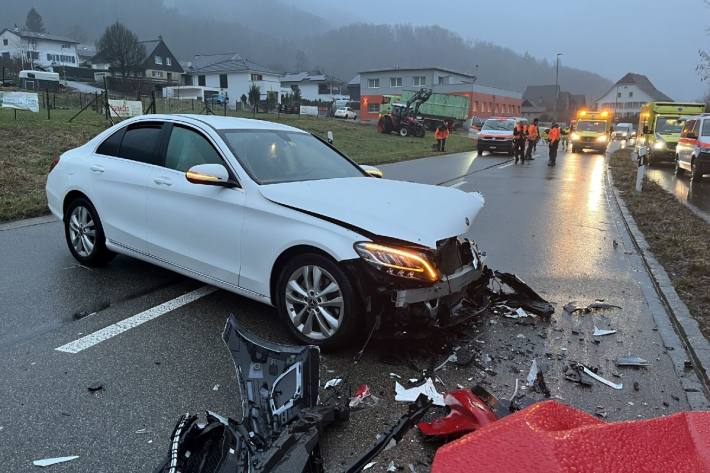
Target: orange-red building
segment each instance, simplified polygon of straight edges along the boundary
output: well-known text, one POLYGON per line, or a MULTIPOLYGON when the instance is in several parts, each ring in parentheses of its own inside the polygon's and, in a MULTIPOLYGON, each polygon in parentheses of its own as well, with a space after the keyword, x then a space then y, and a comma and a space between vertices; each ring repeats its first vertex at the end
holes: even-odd
POLYGON ((421 88, 431 88, 434 93, 440 93, 467 96, 469 100, 469 117, 475 116, 484 119, 491 116, 521 116, 522 94, 519 92, 509 91, 476 84, 476 77, 472 75, 441 68, 426 68, 406 69, 398 68, 366 71, 360 72, 360 120, 365 121, 373 121, 378 119, 381 104, 385 95, 400 95, 403 90, 417 90, 421 88))

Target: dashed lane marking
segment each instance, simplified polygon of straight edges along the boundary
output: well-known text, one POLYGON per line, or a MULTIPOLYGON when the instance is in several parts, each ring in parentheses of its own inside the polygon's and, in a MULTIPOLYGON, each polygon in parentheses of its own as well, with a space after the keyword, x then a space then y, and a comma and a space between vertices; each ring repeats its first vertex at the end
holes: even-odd
POLYGON ((217 288, 210 286, 204 286, 125 319, 71 342, 57 348, 55 350, 68 353, 75 354, 147 322, 179 308, 217 291, 217 288))
POLYGON ((515 163, 510 162, 510 163, 500 166, 499 170, 500 169, 506 168, 513 165, 515 163))

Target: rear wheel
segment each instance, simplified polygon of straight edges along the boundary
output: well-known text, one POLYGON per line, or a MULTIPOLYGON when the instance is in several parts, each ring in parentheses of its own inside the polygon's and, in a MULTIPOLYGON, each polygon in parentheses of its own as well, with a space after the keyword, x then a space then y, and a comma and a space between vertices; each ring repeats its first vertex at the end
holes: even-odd
POLYGON ((70 251, 77 261, 86 266, 100 266, 109 262, 116 255, 105 247, 105 237, 100 219, 96 210, 88 199, 82 197, 74 200, 67 207, 64 218, 66 240, 70 251))
POLYGON ((405 137, 409 135, 409 129, 406 127, 401 127, 399 131, 400 136, 405 137))
POLYGON ((581 152, 581 148, 578 147, 573 145, 572 150, 573 153, 579 153, 581 152))
POLYGON ((353 288, 348 278, 336 263, 323 255, 309 253, 297 256, 287 263, 282 270, 277 283, 278 312, 293 336, 302 342, 327 347, 342 346, 353 341, 353 336, 357 334, 356 318, 358 314, 358 302, 353 288))
POLYGON ((478 155, 482 155, 483 151, 479 146, 477 149, 477 153, 478 155))

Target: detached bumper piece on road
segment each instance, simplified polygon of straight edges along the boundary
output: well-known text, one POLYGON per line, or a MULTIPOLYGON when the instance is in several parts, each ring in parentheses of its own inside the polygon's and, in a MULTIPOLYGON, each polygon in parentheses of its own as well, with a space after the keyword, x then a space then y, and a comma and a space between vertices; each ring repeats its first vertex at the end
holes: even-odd
MULTIPOLYGON (((208 411, 205 422, 195 415, 186 414, 182 416, 173 432, 167 457, 157 473, 324 473, 319 443, 323 430, 331 424, 348 418, 347 396, 334 392, 323 405, 318 404, 319 382, 319 349, 314 346, 293 346, 276 344, 259 338, 239 327, 236 319, 232 314, 227 321, 223 337, 235 363, 242 401, 243 420, 237 421, 208 411)), ((398 423, 382 433, 371 447, 344 472, 357 473, 393 441, 398 442, 408 430, 417 423, 431 406, 431 402, 424 396, 420 396, 398 423)))
POLYGON ((437 451, 432 468, 433 473, 467 473, 474 470, 479 473, 543 472, 550 473, 584 473, 603 472, 608 473, 653 472, 697 473, 710 471, 710 412, 681 413, 654 419, 608 423, 586 413, 556 401, 543 401, 489 424, 459 439, 446 444, 437 451))

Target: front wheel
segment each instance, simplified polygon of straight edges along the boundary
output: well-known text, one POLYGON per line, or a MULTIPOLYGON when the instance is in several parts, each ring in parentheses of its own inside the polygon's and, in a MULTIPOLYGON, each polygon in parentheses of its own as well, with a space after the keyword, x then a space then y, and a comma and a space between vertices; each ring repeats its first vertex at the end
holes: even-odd
POLYGON ((703 175, 699 168, 696 164, 694 160, 691 164, 691 180, 694 181, 698 181, 702 179, 703 175))
POLYGON ((679 157, 676 156, 675 160, 674 173, 676 176, 680 176, 683 174, 683 170, 680 165, 679 161, 679 157))
POLYGON ((399 133, 401 137, 406 137, 409 135, 409 131, 407 127, 402 127, 401 129, 400 127, 399 133))
POLYGON ((105 237, 100 219, 96 210, 89 200, 83 197, 73 200, 67 207, 64 218, 66 240, 71 253, 80 263, 86 266, 100 266, 109 262, 116 255, 105 247, 105 237))
POLYGON ((301 342, 330 348, 345 345, 352 341, 357 332, 358 301, 353 287, 345 273, 334 261, 322 255, 309 253, 297 256, 287 263, 281 272, 277 284, 277 307, 280 316, 286 324, 291 334, 301 342))

